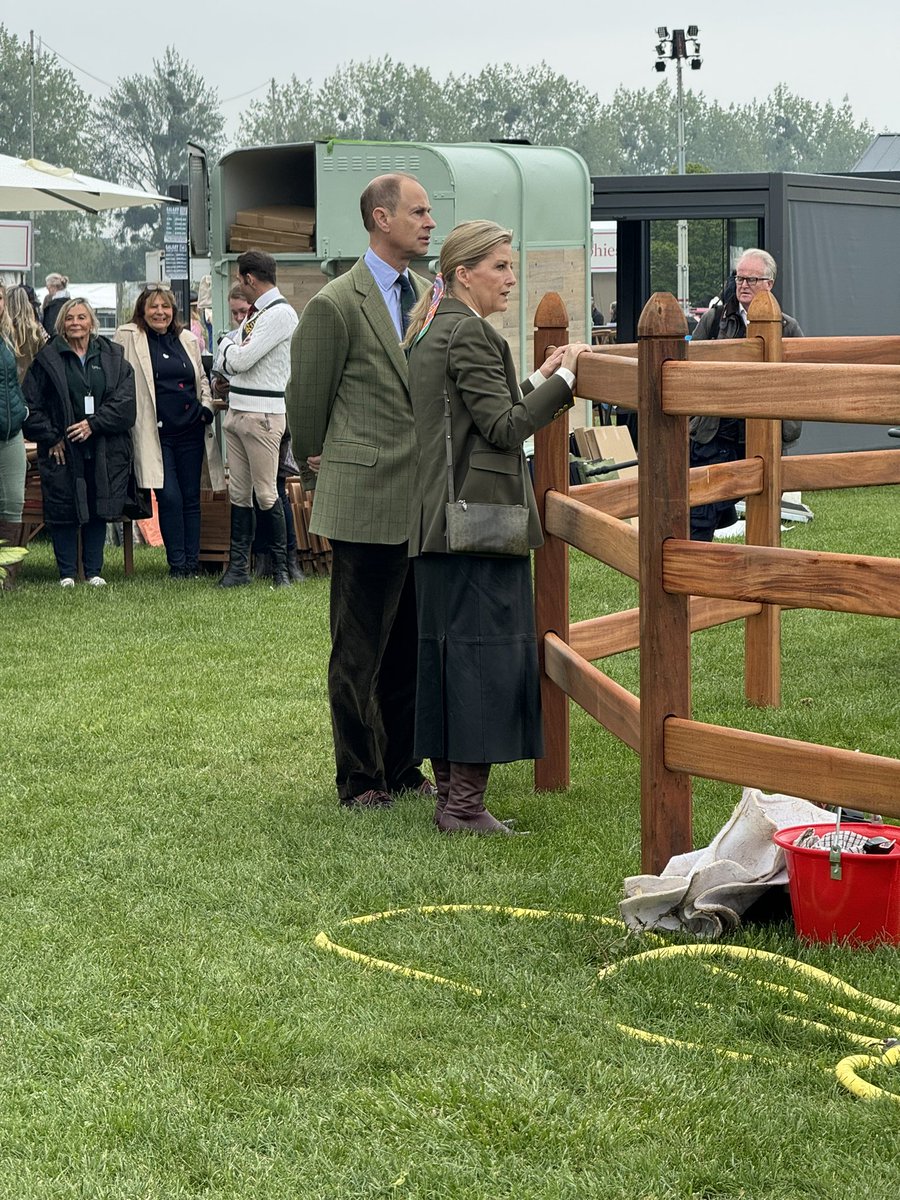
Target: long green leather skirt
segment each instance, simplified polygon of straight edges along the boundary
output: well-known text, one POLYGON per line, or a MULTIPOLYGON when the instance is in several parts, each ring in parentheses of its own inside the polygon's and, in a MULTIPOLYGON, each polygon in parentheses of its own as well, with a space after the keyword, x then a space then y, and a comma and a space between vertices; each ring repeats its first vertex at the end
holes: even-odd
POLYGON ((415 757, 447 759, 454 762, 497 763, 543 757, 539 672, 532 595, 530 558, 497 558, 428 553, 414 560, 419 643, 415 730, 415 757))

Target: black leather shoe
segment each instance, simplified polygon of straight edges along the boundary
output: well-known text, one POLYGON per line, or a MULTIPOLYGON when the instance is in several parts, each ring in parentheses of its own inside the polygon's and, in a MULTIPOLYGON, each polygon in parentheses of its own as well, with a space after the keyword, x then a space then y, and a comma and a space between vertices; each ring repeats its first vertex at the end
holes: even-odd
POLYGON ((357 795, 348 797, 341 797, 339 801, 340 805, 347 808, 366 809, 390 807, 393 803, 393 797, 383 790, 371 789, 357 795))

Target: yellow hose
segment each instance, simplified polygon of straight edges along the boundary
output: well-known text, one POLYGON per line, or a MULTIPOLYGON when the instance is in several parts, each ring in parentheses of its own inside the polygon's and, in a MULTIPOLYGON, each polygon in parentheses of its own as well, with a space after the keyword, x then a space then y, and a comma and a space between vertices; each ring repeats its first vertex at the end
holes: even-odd
MULTIPOLYGON (((706 942, 681 945, 666 945, 636 954, 599 970, 597 979, 604 980, 634 964, 680 957, 710 958, 717 956, 780 966, 814 981, 846 998, 900 1018, 900 1004, 864 993, 838 977, 796 959, 755 948, 706 942)), ((860 1071, 900 1065, 900 1044, 891 1044, 892 1038, 876 1038, 787 1014, 779 1014, 784 1021, 829 1034, 836 1032, 871 1051, 844 1057, 833 1070, 840 1084, 860 1099, 889 1099, 900 1104, 900 1095, 862 1079, 860 1071)), ((410 915, 448 915, 469 912, 499 914, 522 919, 560 918, 571 922, 605 925, 627 931, 622 921, 609 917, 550 910, 483 904, 441 904, 395 909, 347 918, 338 927, 358 926, 410 915)), ((315 946, 361 965, 454 989, 480 998, 483 990, 467 983, 366 954, 337 943, 322 930, 314 939, 315 946)), ((689 1042, 618 1023, 614 1027, 623 1035, 654 1044, 684 1049, 708 1049, 719 1055, 743 1061, 766 1058, 758 1054, 689 1042)), ((825 1001, 816 1001, 828 1011, 854 1024, 875 1021, 875 1017, 825 1001)), ((807 993, 750 976, 750 981, 762 988, 772 990, 806 1004, 815 1002, 807 993)), ((703 965, 709 970, 735 977, 736 973, 704 961, 703 965)), ((647 931, 640 936, 660 943, 664 939, 647 931)), ((892 1036, 900 1035, 900 1026, 892 1025, 886 1027, 892 1036)))

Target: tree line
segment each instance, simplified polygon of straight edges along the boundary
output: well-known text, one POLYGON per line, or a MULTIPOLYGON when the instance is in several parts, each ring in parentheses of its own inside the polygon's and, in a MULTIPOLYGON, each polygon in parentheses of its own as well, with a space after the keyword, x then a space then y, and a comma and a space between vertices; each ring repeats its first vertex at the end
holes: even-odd
MULTIPOLYGON (((250 100, 239 121, 234 146, 338 138, 438 142, 526 139, 535 144, 570 146, 585 158, 593 175, 665 174, 673 170, 676 151, 675 96, 667 81, 642 89, 617 88, 610 100, 541 64, 528 68, 498 63, 480 71, 437 77, 428 68, 403 64, 386 57, 340 66, 319 85, 295 76, 250 100)), ((214 159, 230 146, 218 91, 172 46, 146 73, 120 77, 104 96, 93 98, 79 84, 73 72, 48 51, 40 54, 35 73, 35 156, 116 181, 163 191, 186 176, 185 143, 200 142, 214 159)), ((691 90, 685 96, 686 156, 701 169, 715 172, 848 171, 874 135, 870 124, 855 119, 848 99, 837 105, 808 101, 779 84, 766 99, 725 106, 691 90)), ((157 209, 131 209, 111 216, 99 237, 97 219, 45 213, 38 218, 40 271, 63 270, 72 278, 117 280, 143 278, 145 250, 161 247, 161 215, 157 209)), ((29 157, 29 46, 0 25, 0 147, 5 153, 29 157)))

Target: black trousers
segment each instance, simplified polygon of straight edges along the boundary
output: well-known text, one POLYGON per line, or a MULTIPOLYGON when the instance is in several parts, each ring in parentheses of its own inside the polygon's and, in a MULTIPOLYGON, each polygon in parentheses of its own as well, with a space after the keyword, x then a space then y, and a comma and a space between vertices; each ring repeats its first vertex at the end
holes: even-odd
MULTIPOLYGON (((692 540, 713 542, 716 529, 729 527, 737 521, 738 517, 734 501, 725 500, 692 507, 690 511, 690 536, 692 540)), ((719 463, 733 462, 745 457, 744 441, 716 435, 710 442, 700 445, 690 442, 690 467, 707 466, 719 463)))
POLYGON ((371 789, 397 791, 418 786, 423 777, 413 751, 417 649, 417 627, 414 585, 407 544, 390 545, 333 541, 330 610, 332 646, 328 675, 329 694, 335 750, 337 790, 340 798, 350 798, 371 789))

